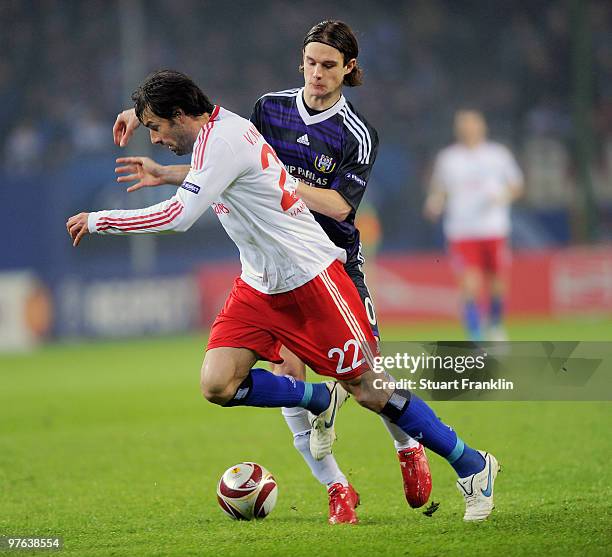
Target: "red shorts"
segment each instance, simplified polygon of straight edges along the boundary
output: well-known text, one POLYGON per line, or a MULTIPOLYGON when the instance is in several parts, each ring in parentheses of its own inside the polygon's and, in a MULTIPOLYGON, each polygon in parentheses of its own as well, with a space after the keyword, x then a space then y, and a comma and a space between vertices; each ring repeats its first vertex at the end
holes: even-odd
POLYGON ((482 271, 497 274, 507 268, 510 262, 510 251, 505 238, 492 238, 490 239, 481 239, 450 241, 449 246, 452 267, 458 272, 462 272, 469 268, 476 268, 482 271))
POLYGON ((235 280, 233 288, 212 327, 207 349, 222 347, 248 348, 253 351, 262 359, 277 363, 283 362, 279 352, 282 345, 286 346, 317 373, 343 380, 354 378, 374 367, 373 359, 377 354, 376 341, 373 335, 363 303, 354 284, 345 271, 341 262, 336 260, 326 270, 304 285, 288 292, 270 295, 259 292, 239 278, 235 280))

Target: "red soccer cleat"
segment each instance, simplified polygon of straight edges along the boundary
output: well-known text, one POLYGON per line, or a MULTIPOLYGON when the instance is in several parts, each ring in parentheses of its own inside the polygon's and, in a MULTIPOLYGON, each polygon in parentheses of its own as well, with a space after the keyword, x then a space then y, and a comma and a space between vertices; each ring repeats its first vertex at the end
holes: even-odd
POLYGON ((347 488, 340 483, 336 483, 328 488, 329 500, 329 524, 358 524, 358 518, 354 509, 359 505, 360 501, 359 495, 350 484, 347 488))
POLYGON ((432 487, 432 482, 430 470, 427 457, 423 447, 420 443, 418 447, 404 449, 397 452, 400 463, 403 480, 404 492, 407 501, 412 508, 418 508, 426 504, 429 498, 432 487))

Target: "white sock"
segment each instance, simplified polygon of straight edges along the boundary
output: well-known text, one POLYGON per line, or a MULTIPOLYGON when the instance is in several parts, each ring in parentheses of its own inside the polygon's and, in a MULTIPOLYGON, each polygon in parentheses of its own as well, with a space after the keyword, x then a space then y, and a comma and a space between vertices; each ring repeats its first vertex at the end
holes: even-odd
POLYGON ((348 486, 348 481, 344 474, 340 470, 336 461, 332 454, 328 455, 321 460, 315 460, 311 453, 309 444, 310 440, 311 427, 308 417, 308 411, 302 408, 296 407, 294 408, 282 408, 282 413, 286 422, 293 434, 295 448, 299 451, 306 462, 315 478, 322 484, 326 486, 330 486, 335 483, 340 483, 345 486, 348 486))
POLYGON ((415 448, 419 446, 419 442, 411 437, 399 427, 395 424, 391 422, 382 415, 381 418, 393 439, 396 450, 397 451, 409 448, 415 448))

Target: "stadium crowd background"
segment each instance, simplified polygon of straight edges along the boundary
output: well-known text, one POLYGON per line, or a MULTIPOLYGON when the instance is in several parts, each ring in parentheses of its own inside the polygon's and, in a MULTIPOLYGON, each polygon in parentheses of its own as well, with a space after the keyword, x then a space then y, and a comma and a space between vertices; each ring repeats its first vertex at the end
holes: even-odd
MULTIPOLYGON (((255 100, 263 93, 302 85, 298 70, 303 34, 314 23, 325 18, 345 19, 358 34, 365 85, 345 92, 379 132, 382 145, 366 198, 377 211, 383 228, 381 251, 419 251, 443 248, 441 230, 423 220, 421 210, 434 153, 452 140, 452 112, 465 105, 484 110, 493 138, 510 146, 526 173, 526 195, 514 211, 513 245, 519 249, 609 242, 612 235, 612 4, 604 0, 565 2, 488 2, 440 0, 389 1, 287 2, 279 0, 228 3, 193 0, 140 2, 144 19, 143 67, 131 79, 135 84, 154 68, 169 67, 189 73, 217 103, 248 118, 255 100)), ((0 61, 0 201, 4 207, 0 230, 7 241, 0 249, 0 269, 30 268, 50 284, 58 284, 68 276, 113 276, 126 274, 133 247, 128 238, 86 242, 77 258, 64 232, 65 217, 85 207, 142 206, 168 196, 165 188, 129 195, 114 180, 114 158, 122 153, 112 143, 111 128, 118 111, 130 104, 125 83, 120 19, 127 2, 50 0, 0 1, 2 57, 0 61)), ((185 238, 157 238, 151 275, 190 271, 199 260, 235 256, 234 248, 212 214, 207 214, 185 238)), ((177 162, 165 149, 154 147, 148 153, 160 161, 177 162)))

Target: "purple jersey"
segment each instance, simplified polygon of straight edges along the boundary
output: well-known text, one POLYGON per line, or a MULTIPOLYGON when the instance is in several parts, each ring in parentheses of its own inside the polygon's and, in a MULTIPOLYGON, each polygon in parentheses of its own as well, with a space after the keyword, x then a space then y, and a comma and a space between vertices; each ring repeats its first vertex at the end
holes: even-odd
POLYGON ((347 252, 347 266, 361 262, 359 233, 354 224, 355 214, 363 195, 377 154, 378 144, 377 132, 362 116, 358 114, 344 96, 333 106, 325 111, 313 113, 305 106, 301 88, 265 94, 257 102, 252 113, 251 120, 276 152, 290 174, 311 186, 336 190, 353 209, 342 223, 312 210, 314 216, 331 240, 347 252))

